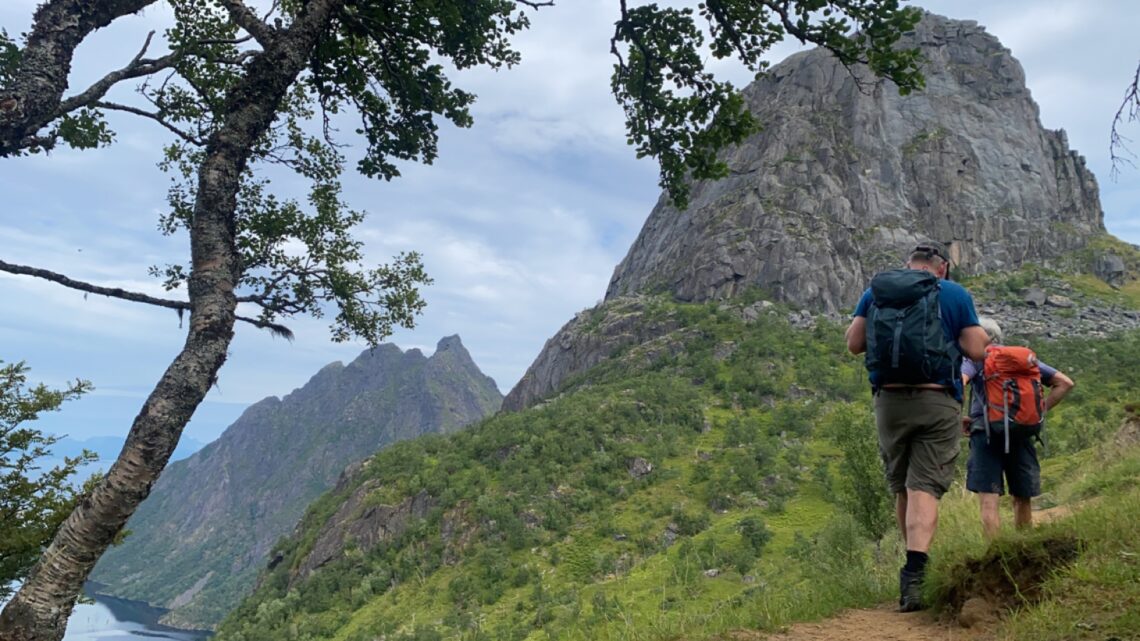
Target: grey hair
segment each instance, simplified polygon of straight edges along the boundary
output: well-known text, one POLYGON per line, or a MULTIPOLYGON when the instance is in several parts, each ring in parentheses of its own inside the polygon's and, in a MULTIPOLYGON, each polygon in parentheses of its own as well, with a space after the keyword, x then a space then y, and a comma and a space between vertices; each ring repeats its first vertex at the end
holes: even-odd
POLYGON ((1004 335, 1000 325, 992 318, 984 316, 979 317, 979 324, 986 333, 992 343, 997 344, 1002 344, 1004 335))

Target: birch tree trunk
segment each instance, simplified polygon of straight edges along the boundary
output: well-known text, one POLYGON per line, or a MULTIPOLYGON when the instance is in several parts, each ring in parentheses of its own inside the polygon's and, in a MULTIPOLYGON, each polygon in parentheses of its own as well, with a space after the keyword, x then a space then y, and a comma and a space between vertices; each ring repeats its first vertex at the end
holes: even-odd
POLYGON ((228 95, 223 125, 209 137, 206 156, 198 172, 198 186, 191 229, 191 274, 188 285, 191 308, 187 341, 146 401, 132 425, 123 450, 103 480, 85 497, 65 522, 27 580, 0 615, 0 641, 57 641, 63 637, 67 620, 91 570, 153 486, 171 456, 188 421, 216 379, 232 339, 237 303, 235 289, 242 272, 235 240, 234 216, 240 177, 250 157, 252 147, 274 122, 281 99, 307 63, 311 50, 343 0, 313 0, 287 30, 280 31, 250 64, 242 82, 228 95))

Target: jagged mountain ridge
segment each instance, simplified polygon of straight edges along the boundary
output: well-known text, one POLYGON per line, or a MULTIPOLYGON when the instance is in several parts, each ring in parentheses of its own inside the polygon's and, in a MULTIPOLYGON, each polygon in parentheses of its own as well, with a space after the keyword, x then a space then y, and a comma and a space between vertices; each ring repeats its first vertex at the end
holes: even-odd
MULTIPOLYGON (((792 55, 745 89, 746 100, 764 128, 744 143, 722 153, 732 172, 726 179, 694 183, 689 208, 677 211, 663 194, 625 258, 614 270, 605 301, 629 300, 618 307, 640 307, 639 296, 665 293, 680 301, 723 299, 758 289, 793 306, 834 315, 848 313, 874 272, 898 264, 902 255, 920 239, 947 243, 960 275, 1014 270, 1026 264, 1072 269, 1074 255, 1106 236, 1096 180, 1079 154, 1069 149, 1064 131, 1045 130, 1026 84, 1023 69, 1008 49, 976 23, 927 14, 901 45, 919 46, 925 58, 926 89, 901 97, 892 82, 874 80, 864 68, 845 69, 828 51, 816 49, 792 55)), ((616 349, 660 336, 660 328, 644 327, 631 317, 596 326, 596 309, 572 319, 552 337, 505 400, 503 408, 515 412, 555 393, 570 377, 609 357, 616 349)), ((1103 271, 1098 265, 1121 261, 1106 253, 1079 268, 1103 271)))
POLYGON ((389 444, 429 433, 451 433, 497 410, 502 398, 493 381, 479 371, 458 336, 443 338, 430 358, 415 348, 405 352, 390 343, 364 352, 347 366, 337 362, 325 366, 302 387, 281 398, 269 397, 250 406, 220 438, 189 458, 170 465, 126 528, 132 532, 123 544, 108 551, 94 571, 93 580, 105 585, 99 591, 171 609, 163 623, 184 627, 212 627, 253 585, 271 544, 291 530, 309 502, 333 486, 345 468, 389 444))

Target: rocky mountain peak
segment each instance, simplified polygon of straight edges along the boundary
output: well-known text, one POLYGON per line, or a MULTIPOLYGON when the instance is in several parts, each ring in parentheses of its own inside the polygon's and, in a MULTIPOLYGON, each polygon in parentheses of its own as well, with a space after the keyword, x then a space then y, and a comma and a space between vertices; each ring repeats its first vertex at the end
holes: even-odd
POLYGON ((441 338, 438 342, 436 348, 436 355, 450 351, 458 353, 468 357, 470 357, 459 335, 452 335, 441 338))
POLYGON ((436 349, 428 361, 437 362, 444 362, 453 363, 460 367, 470 367, 474 365, 474 360, 458 335, 452 335, 441 339, 437 344, 436 349))
MULTIPOLYGON (((757 287, 773 300, 787 302, 811 319, 811 312, 848 315, 874 272, 899 265, 916 243, 933 240, 946 245, 960 275, 1012 270, 1030 264, 1064 268, 1075 254, 1106 235, 1096 180, 1079 154, 1069 148, 1065 132, 1044 129, 1020 64, 999 40, 974 21, 959 21, 927 13, 902 45, 919 47, 924 58, 925 89, 902 97, 891 82, 876 79, 863 67, 846 68, 821 48, 792 55, 745 89, 745 98, 764 128, 742 144, 721 154, 731 169, 727 178, 693 184, 689 208, 679 211, 662 195, 628 253, 614 271, 603 306, 576 317, 551 338, 503 404, 508 411, 527 407, 556 392, 569 378, 610 357, 618 349, 659 339, 671 330, 667 320, 645 320, 646 295, 663 294, 688 302, 725 299, 757 287)), ((1108 282, 1123 279, 1124 265, 1118 257, 1106 254, 1088 266, 1108 282)))
POLYGON ((765 289, 776 299, 820 311, 841 312, 851 308, 872 273, 899 262, 907 250, 922 239, 945 243, 965 274, 1014 269, 1026 263, 1052 264, 1104 231, 1096 181, 1080 155, 1069 149, 1065 132, 1043 129, 1020 65, 1004 45, 977 23, 927 14, 903 44, 918 46, 925 59, 926 89, 901 97, 892 82, 875 80, 865 68, 846 69, 827 51, 817 49, 792 55, 746 89, 747 102, 764 129, 724 155, 732 171, 727 179, 694 184, 691 206, 680 212, 662 197, 610 282, 606 299, 638 293, 670 292, 680 300, 695 301, 728 297, 752 285, 765 289))

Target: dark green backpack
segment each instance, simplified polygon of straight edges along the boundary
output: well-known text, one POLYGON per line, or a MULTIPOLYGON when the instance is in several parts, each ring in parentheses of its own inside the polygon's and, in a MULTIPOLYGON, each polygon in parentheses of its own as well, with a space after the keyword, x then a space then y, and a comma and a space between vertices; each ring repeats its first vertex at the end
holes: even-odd
POLYGON ((916 384, 954 381, 955 365, 960 358, 957 345, 946 342, 943 330, 939 297, 940 291, 939 278, 922 270, 899 269, 879 273, 871 281, 872 302, 866 320, 866 344, 865 365, 870 372, 878 372, 878 384, 916 384))

